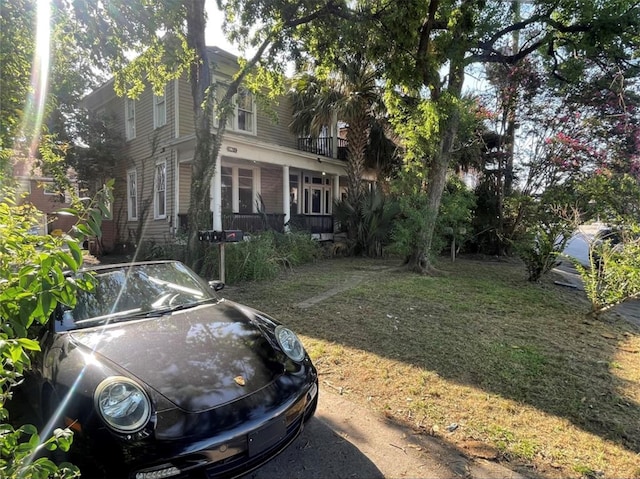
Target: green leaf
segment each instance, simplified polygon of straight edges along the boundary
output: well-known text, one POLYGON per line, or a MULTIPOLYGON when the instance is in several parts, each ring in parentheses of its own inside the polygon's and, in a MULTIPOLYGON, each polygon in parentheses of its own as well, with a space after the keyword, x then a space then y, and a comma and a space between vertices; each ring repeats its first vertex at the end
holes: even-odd
POLYGON ((79 216, 79 214, 80 214, 78 210, 73 208, 61 208, 55 213, 57 214, 65 216, 79 216))
POLYGON ((63 251, 60 251, 57 256, 70 270, 76 272, 78 267, 78 263, 71 254, 69 254, 63 251))
POLYGON ((77 266, 71 268, 75 273, 78 269, 82 264, 83 260, 83 254, 78 242, 74 241, 68 241, 67 243, 70 252, 77 266))
POLYGON ((26 338, 18 338, 17 341, 23 348, 32 351, 40 351, 40 346, 38 342, 38 341, 26 338))

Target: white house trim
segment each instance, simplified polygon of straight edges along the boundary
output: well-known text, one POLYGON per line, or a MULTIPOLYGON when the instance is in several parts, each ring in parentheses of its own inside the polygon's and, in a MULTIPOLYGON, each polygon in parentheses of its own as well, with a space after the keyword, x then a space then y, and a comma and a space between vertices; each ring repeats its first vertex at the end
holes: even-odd
POLYGON ((213 217, 213 229, 217 231, 222 231, 222 210, 221 189, 222 185, 221 178, 221 156, 218 156, 211 186, 211 192, 212 204, 211 209, 213 217))
POLYGON ((289 228, 288 224, 290 220, 291 216, 290 188, 290 168, 288 165, 284 165, 282 168, 283 181, 282 179, 283 187, 283 205, 284 221, 286 230, 290 229, 289 228))

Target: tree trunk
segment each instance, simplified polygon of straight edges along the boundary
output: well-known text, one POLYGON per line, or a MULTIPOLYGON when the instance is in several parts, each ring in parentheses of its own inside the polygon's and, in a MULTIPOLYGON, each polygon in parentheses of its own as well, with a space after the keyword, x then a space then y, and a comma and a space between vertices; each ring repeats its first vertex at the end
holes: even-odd
MULTIPOLYGON (((427 224, 422 237, 406 260, 406 266, 409 270, 424 274, 433 274, 437 273, 431 262, 430 256, 436 224, 439 212, 442 196, 446 183, 451 155, 458 131, 460 122, 459 105, 447 98, 433 98, 432 101, 450 103, 440 109, 446 116, 442 129, 442 136, 438 151, 429 165, 427 192, 428 198, 427 209, 424 213, 427 218, 427 224)), ((464 78, 464 66, 462 60, 452 60, 449 72, 449 81, 447 92, 449 98, 460 99, 464 78)))
POLYGON ((347 175, 348 179, 347 196, 351 202, 359 202, 363 192, 363 184, 362 180, 364 169, 366 148, 368 140, 368 120, 366 114, 359 117, 350 119, 347 137, 348 142, 347 147, 348 154, 347 175))
POLYGON ((204 34, 206 24, 205 15, 204 0, 191 0, 184 2, 187 13, 187 39, 189 46, 196 51, 196 61, 191 65, 190 80, 194 111, 196 143, 194 157, 192 163, 192 177, 189 213, 189 229, 187 257, 187 263, 198 271, 203 258, 204 248, 198 238, 198 230, 211 228, 210 193, 210 184, 216 164, 216 157, 212 149, 211 116, 211 103, 207 98, 207 92, 211 82, 211 75, 204 34))

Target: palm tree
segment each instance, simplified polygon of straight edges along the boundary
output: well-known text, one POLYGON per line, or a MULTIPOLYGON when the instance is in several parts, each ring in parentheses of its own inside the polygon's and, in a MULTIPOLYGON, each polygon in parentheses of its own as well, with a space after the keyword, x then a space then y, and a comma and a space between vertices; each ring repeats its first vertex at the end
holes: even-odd
POLYGON ((308 73, 302 73, 296 77, 289 95, 293 106, 293 119, 290 127, 293 132, 301 136, 318 136, 321 130, 330 125, 335 125, 338 119, 347 123, 347 200, 355 204, 359 201, 364 190, 362 178, 365 169, 366 153, 373 121, 379 118, 383 107, 378 71, 360 55, 336 63, 336 71, 327 75, 319 76, 308 73))

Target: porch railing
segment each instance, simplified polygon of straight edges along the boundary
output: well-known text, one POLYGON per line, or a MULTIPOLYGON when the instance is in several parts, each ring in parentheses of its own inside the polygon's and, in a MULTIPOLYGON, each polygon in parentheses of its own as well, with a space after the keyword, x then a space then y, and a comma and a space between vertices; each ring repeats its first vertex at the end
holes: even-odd
POLYGON ((222 226, 224 230, 228 229, 241 230, 248 233, 254 233, 267 230, 274 230, 280 232, 284 232, 284 214, 270 213, 271 214, 251 213, 229 213, 222 215, 222 226))
POLYGON ((292 215, 290 225, 293 229, 307 231, 313 234, 334 233, 334 218, 330 215, 292 215))
MULTIPOLYGON (((298 138, 298 149, 307 152, 326 157, 333 157, 333 137, 322 137, 314 138, 304 137, 302 138, 298 138)), ((337 158, 339 159, 346 160, 347 156, 347 141, 342 138, 337 138, 337 158)))
MULTIPOLYGON (((230 213, 222 214, 222 228, 225 230, 241 230, 248 233, 255 233, 269 229, 284 233, 284 214, 262 214, 230 213)), ((179 226, 179 232, 186 233, 189 229, 188 218, 188 214, 178 214, 179 226)))
MULTIPOLYGON (((241 230, 248 233, 255 233, 269 229, 284 233, 284 214, 264 214, 228 213, 222 215, 222 225, 223 229, 234 229, 241 230)), ((291 228, 296 230, 307 231, 312 234, 334 233, 334 218, 330 215, 301 215, 292 215, 290 222, 291 228)), ((182 232, 188 232, 188 216, 185 214, 179 214, 179 230, 182 232)))

